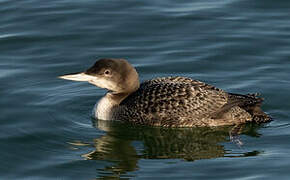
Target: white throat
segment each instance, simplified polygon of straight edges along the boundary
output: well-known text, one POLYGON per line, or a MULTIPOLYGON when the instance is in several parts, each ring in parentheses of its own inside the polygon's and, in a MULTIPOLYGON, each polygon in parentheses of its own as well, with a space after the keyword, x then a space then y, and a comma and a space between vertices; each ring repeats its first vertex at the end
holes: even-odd
POLYGON ((94 115, 96 119, 105 120, 113 120, 113 107, 116 106, 116 102, 115 104, 109 97, 108 99, 108 95, 106 95, 100 99, 96 104, 94 108, 94 115))

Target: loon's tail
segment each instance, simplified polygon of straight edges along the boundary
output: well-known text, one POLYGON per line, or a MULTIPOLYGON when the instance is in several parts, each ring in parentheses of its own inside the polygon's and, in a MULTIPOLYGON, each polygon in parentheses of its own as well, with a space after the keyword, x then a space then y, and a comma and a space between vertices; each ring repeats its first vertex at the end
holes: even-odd
POLYGON ((257 93, 253 94, 245 94, 247 95, 236 94, 230 93, 230 98, 237 100, 238 98, 241 103, 240 102, 239 106, 247 111, 252 117, 252 121, 256 122, 257 123, 263 123, 271 121, 272 119, 269 115, 262 111, 261 106, 264 99, 260 97, 259 98, 260 94, 257 93))

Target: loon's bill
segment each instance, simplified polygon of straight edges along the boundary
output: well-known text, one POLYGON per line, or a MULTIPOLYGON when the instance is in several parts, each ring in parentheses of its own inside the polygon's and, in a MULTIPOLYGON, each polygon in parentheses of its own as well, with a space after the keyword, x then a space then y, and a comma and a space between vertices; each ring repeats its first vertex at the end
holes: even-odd
POLYGON ((79 72, 77 73, 68 74, 60 76, 59 77, 59 78, 67 80, 78 81, 90 81, 94 79, 95 79, 95 77, 84 73, 85 72, 79 72))

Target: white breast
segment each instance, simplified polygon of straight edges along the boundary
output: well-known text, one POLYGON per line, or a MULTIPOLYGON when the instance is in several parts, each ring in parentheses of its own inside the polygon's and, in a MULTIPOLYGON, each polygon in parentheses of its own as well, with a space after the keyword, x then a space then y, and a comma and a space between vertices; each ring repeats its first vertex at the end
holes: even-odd
POLYGON ((114 105, 105 95, 104 97, 100 99, 97 103, 94 108, 94 114, 95 118, 103 120, 112 120, 112 109, 114 105))

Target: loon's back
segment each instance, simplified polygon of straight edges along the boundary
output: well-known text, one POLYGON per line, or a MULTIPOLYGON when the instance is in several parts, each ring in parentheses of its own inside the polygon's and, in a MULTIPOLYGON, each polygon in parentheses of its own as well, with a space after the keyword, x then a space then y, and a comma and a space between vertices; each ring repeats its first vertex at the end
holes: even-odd
POLYGON ((250 121, 262 122, 269 121, 270 117, 261 111, 260 106, 263 99, 253 95, 243 95, 227 93, 224 91, 208 84, 199 81, 184 77, 166 77, 149 80, 141 83, 140 88, 121 102, 115 114, 115 118, 121 120, 137 124, 156 126, 184 127, 201 126, 211 126, 230 125, 244 123, 250 121))

